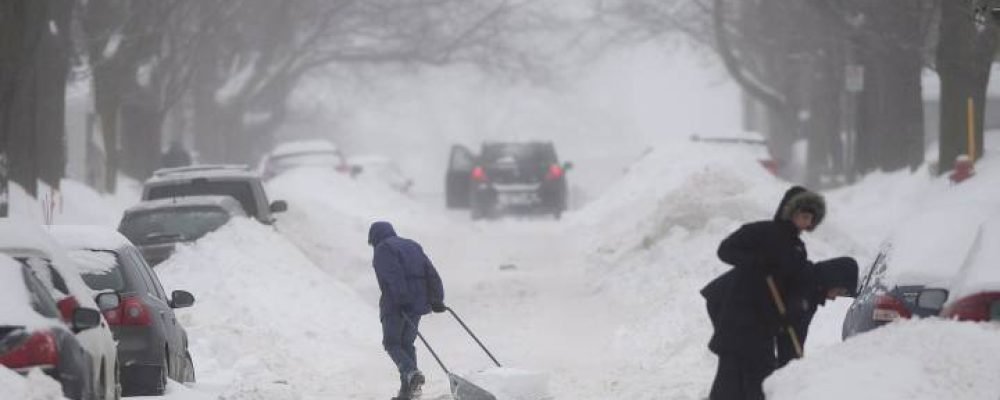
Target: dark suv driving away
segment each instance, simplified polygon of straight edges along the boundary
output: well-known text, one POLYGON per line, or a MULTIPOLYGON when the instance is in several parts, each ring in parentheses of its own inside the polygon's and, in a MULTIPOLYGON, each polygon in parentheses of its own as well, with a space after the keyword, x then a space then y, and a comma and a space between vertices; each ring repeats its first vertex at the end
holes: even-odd
POLYGON ((453 146, 446 181, 446 203, 449 208, 469 208, 473 220, 507 213, 538 214, 547 213, 552 214, 558 219, 567 207, 567 190, 566 171, 572 167, 571 163, 560 164, 553 143, 549 142, 488 142, 483 144, 479 155, 475 156, 463 146, 453 146))

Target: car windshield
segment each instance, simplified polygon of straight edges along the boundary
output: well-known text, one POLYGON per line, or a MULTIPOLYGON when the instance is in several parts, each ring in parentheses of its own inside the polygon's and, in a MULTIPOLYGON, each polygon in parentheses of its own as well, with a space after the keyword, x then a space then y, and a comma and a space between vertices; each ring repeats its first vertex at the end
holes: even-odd
POLYGON ((119 228, 120 232, 133 243, 140 244, 147 244, 161 242, 184 241, 191 241, 196 240, 220 227, 229 221, 229 214, 218 207, 205 207, 190 207, 157 209, 128 214, 123 220, 119 228))
POLYGON ((80 270, 83 279, 87 286, 96 291, 108 290, 123 291, 127 288, 118 256, 114 251, 96 250, 74 250, 69 252, 69 257, 75 261, 80 270))
POLYGON ((540 164, 547 165, 557 162, 555 155, 549 146, 537 144, 515 143, 510 143, 506 144, 491 144, 484 146, 482 154, 482 162, 489 164, 495 163, 505 159, 511 159, 521 165, 536 165, 540 164))
POLYGON ((160 185, 150 188, 144 200, 153 200, 167 198, 203 195, 224 195, 232 197, 240 203, 247 215, 256 215, 257 211, 253 190, 249 181, 223 181, 215 180, 211 181, 197 178, 191 181, 184 181, 160 185))

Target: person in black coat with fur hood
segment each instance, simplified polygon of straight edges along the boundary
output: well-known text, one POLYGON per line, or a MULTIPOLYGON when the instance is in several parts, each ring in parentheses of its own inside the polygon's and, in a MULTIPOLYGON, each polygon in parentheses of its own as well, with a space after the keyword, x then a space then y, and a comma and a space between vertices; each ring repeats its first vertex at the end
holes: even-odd
POLYGON ((818 287, 818 277, 815 267, 807 258, 805 246, 799 237, 801 231, 812 231, 823 219, 827 210, 823 197, 796 185, 786 192, 773 219, 746 224, 723 240, 718 250, 719 259, 735 267, 708 284, 702 291, 714 329, 709 348, 719 356, 719 365, 710 395, 711 400, 738 399, 763 399, 762 382, 775 369, 777 362, 775 344, 776 336, 780 329, 804 318, 804 307, 787 307, 788 304, 798 304, 818 287), (770 277, 786 303, 786 315, 779 313, 767 283, 770 277))

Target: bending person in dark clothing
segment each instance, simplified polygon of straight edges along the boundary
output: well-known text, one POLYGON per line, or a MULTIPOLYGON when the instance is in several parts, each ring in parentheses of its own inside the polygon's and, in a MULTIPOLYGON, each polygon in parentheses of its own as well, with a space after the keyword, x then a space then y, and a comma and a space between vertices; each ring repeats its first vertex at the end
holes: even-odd
MULTIPOLYGON (((818 307, 824 305, 827 300, 833 300, 837 297, 845 296, 852 297, 856 295, 859 268, 856 261, 849 257, 840 257, 815 263, 816 283, 812 290, 807 290, 802 298, 789 300, 789 307, 790 313, 799 317, 789 320, 795 330, 800 347, 804 349, 809 326, 818 307)), ((792 340, 785 330, 780 330, 776 338, 777 354, 777 368, 781 368, 797 356, 792 340)))
POLYGON ((719 259, 735 267, 708 284, 702 291, 707 303, 714 330, 708 347, 719 356, 719 365, 710 396, 711 400, 740 399, 763 399, 762 382, 776 368, 775 337, 779 329, 800 316, 781 316, 768 287, 768 278, 773 279, 777 289, 787 303, 788 299, 800 299, 817 284, 814 267, 807 257, 805 246, 799 237, 802 231, 812 231, 825 217, 825 202, 821 196, 800 187, 793 187, 785 193, 773 220, 760 221, 744 225, 723 240, 718 250, 719 259))
POLYGON ((446 311, 442 281, 432 263, 417 242, 397 236, 391 223, 379 221, 370 226, 368 242, 374 249, 373 264, 381 294, 379 303, 381 324, 383 329, 383 346, 398 369, 400 376, 400 390, 395 400, 407 400, 419 397, 425 379, 417 366, 416 350, 414 345, 421 316, 429 313, 446 311))

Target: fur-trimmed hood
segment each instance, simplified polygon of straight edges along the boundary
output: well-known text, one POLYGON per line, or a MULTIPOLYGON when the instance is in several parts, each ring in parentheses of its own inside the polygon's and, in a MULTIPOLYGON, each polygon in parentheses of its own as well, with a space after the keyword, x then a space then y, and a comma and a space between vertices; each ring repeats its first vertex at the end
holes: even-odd
POLYGON ((826 212, 826 206, 825 201, 822 195, 803 189, 789 198, 783 205, 780 210, 780 219, 790 221, 794 213, 801 211, 807 212, 813 214, 813 224, 809 231, 813 230, 824 220, 826 212))

